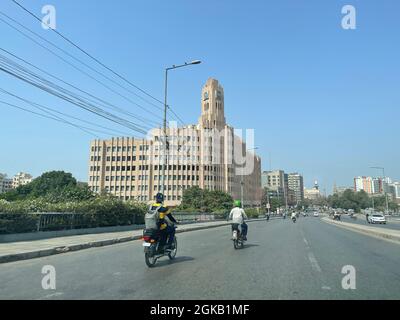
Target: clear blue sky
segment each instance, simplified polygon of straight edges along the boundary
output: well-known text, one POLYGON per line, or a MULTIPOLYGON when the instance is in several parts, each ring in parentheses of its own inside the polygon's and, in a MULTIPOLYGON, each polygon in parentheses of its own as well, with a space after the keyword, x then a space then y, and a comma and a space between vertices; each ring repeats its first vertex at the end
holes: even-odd
MULTIPOLYGON (((163 98, 163 71, 165 67, 194 59, 201 59, 203 64, 173 71, 170 77, 169 102, 185 122, 196 123, 200 112, 200 94, 202 85, 210 77, 217 78, 224 87, 227 122, 238 128, 255 128, 256 141, 265 171, 269 168, 269 158, 272 153, 272 168, 303 173, 308 188, 316 178, 327 192, 331 192, 333 183, 350 186, 355 175, 379 175, 369 167, 373 165, 385 166, 388 176, 400 181, 399 123, 400 119, 400 4, 399 0, 295 1, 238 1, 234 0, 216 1, 159 0, 145 1, 51 0, 57 11, 57 29, 104 62, 159 99, 163 98), (357 30, 341 29, 341 7, 350 3, 357 8, 357 30)), ((1 145, 0 171, 12 175, 19 171, 29 172, 36 176, 45 171, 59 169, 71 172, 80 180, 87 181, 87 163, 91 136, 74 128, 1 105, 0 141, 1 145)), ((140 109, 106 90, 0 22, 1 46, 94 94, 141 115, 145 115, 140 109)), ((110 127, 117 127, 81 111, 73 106, 0 73, 0 87, 35 101, 110 127)), ((54 34, 41 28, 40 24, 8 0, 0 2, 0 10, 93 65, 90 61, 54 34)), ((50 1, 19 1, 39 16, 42 7, 50 1)), ((0 100, 17 101, 0 94, 0 100)))

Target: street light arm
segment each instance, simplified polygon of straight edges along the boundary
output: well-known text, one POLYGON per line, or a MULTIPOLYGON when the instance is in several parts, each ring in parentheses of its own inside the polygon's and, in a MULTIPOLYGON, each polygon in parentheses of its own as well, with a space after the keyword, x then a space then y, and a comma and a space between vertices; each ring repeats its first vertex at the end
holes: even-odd
POLYGON ((199 60, 194 60, 194 61, 187 63, 186 63, 179 65, 174 65, 171 67, 166 68, 166 70, 170 70, 179 68, 192 65, 199 64, 202 62, 199 60))

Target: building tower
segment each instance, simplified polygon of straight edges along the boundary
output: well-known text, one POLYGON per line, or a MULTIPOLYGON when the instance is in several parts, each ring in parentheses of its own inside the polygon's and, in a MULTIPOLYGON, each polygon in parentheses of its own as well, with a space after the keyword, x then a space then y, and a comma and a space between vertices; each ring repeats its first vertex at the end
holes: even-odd
POLYGON ((202 90, 202 110, 201 115, 199 119, 199 123, 203 128, 210 129, 214 128, 220 130, 224 129, 226 124, 226 120, 224 114, 224 91, 222 87, 216 79, 209 78, 204 86, 202 90))

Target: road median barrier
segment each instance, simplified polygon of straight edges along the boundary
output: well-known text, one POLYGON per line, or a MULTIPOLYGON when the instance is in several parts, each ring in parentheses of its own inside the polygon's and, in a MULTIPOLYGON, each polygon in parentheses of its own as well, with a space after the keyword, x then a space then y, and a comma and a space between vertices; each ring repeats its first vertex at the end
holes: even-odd
POLYGON ((383 229, 375 227, 359 225, 347 222, 335 221, 326 217, 320 219, 327 223, 335 225, 342 228, 346 229, 366 235, 385 240, 393 242, 400 244, 400 231, 393 229, 383 229))

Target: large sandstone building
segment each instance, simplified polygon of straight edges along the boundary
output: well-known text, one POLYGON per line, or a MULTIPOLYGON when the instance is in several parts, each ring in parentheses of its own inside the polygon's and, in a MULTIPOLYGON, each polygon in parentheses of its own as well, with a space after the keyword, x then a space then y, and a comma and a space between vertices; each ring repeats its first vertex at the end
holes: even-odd
POLYGON ((202 90, 201 107, 201 115, 197 125, 190 125, 181 127, 171 124, 166 132, 167 140, 167 151, 164 150, 165 135, 162 129, 152 129, 146 138, 121 137, 108 140, 93 140, 90 147, 89 178, 89 185, 94 192, 108 192, 124 200, 135 199, 139 201, 148 202, 153 200, 157 192, 163 191, 166 196, 166 204, 172 206, 179 205, 184 191, 188 188, 195 186, 211 190, 219 190, 231 194, 234 199, 243 199, 244 204, 250 206, 259 206, 261 202, 261 159, 252 152, 252 143, 246 134, 248 144, 244 143, 241 137, 235 135, 234 128, 226 124, 223 87, 214 79, 209 79, 202 90), (165 169, 163 177, 163 164, 165 169))

